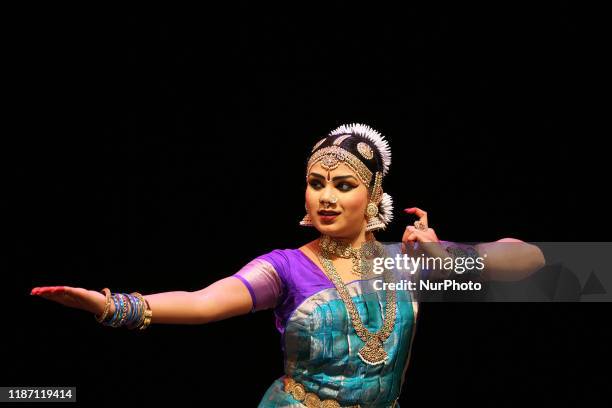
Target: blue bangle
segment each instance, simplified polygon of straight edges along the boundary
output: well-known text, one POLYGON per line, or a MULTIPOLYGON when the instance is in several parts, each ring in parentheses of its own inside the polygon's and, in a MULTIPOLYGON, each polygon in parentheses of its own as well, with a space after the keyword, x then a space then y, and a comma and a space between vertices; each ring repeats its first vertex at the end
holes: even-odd
POLYGON ((137 300, 133 295, 129 294, 127 296, 129 300, 131 309, 131 311, 126 321, 126 325, 128 328, 133 326, 135 320, 138 314, 138 309, 139 305, 137 300))
POLYGON ((112 299, 114 306, 115 309, 109 320, 104 324, 108 326, 114 327, 114 322, 116 321, 118 313, 119 313, 119 307, 116 295, 112 295, 112 299))
POLYGON ((119 327, 121 323, 121 321, 123 317, 123 298, 119 295, 121 294, 116 294, 115 296, 116 302, 117 312, 113 321, 112 324, 113 327, 119 327))

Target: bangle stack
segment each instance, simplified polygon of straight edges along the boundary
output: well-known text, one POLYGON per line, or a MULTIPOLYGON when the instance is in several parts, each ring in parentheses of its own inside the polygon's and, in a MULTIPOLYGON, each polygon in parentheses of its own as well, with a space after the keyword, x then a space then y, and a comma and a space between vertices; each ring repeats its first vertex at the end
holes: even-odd
POLYGON ((152 312, 148 302, 139 292, 134 292, 130 294, 118 293, 112 294, 108 287, 102 290, 106 297, 106 304, 102 316, 94 315, 95 319, 100 323, 107 326, 116 327, 126 326, 129 329, 135 329, 144 330, 150 325, 152 317, 152 312), (111 316, 110 311, 111 300, 116 308, 111 316))
POLYGON ((478 269, 475 265, 478 263, 477 260, 480 256, 477 250, 473 246, 465 245, 460 246, 458 245, 452 245, 446 248, 447 252, 454 258, 463 258, 463 263, 465 266, 467 259, 471 260, 471 267, 466 267, 466 276, 478 278, 482 278, 483 273, 485 269, 478 269))

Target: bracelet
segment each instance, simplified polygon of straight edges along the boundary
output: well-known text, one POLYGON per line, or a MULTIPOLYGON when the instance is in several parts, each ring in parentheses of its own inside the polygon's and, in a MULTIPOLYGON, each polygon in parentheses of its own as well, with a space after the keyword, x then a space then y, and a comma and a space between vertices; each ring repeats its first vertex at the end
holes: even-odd
POLYGON ((130 295, 133 295, 136 300, 137 298, 138 306, 138 312, 135 321, 127 328, 134 329, 139 328, 144 322, 145 316, 145 312, 146 306, 145 301, 143 297, 140 293, 136 292, 134 292, 130 295))
MULTIPOLYGON (((461 247, 457 245, 452 245, 446 248, 447 252, 451 255, 454 260, 456 258, 471 259, 475 265, 476 261, 480 256, 478 252, 475 248, 471 246, 467 246, 461 247)), ((470 268, 466 268, 466 273, 472 276, 475 276, 481 279, 484 269, 480 270, 473 266, 470 268)))
POLYGON ((126 326, 129 329, 135 329, 144 330, 150 325, 152 318, 152 311, 148 301, 140 293, 136 292, 129 294, 120 293, 112 294, 108 287, 102 290, 106 296, 106 302, 104 311, 100 316, 94 315, 97 321, 107 326, 116 327, 126 326), (114 313, 109 316, 111 300, 115 307, 114 313))
POLYGON ((111 293, 108 287, 101 290, 105 294, 106 298, 106 301, 104 310, 101 316, 99 318, 98 316, 94 314, 95 319, 100 323, 102 323, 106 318, 110 310, 111 297, 111 293))
POLYGON ((130 300, 125 294, 121 293, 119 293, 119 297, 123 300, 123 312, 121 316, 121 320, 119 322, 119 326, 124 326, 128 316, 130 300))
POLYGON ((129 312, 125 323, 126 327, 131 328, 131 327, 138 316, 140 311, 140 305, 138 299, 137 299, 131 294, 129 295, 125 295, 128 297, 130 308, 130 312, 129 312))
POLYGON ((144 313, 145 318, 142 326, 139 327, 140 331, 145 329, 150 325, 152 318, 152 311, 148 302, 148 300, 144 299, 147 308, 144 313))
POLYGON ((109 324, 112 327, 119 327, 120 323, 122 319, 123 309, 123 299, 117 294, 116 294, 112 296, 115 306, 115 311, 109 324))

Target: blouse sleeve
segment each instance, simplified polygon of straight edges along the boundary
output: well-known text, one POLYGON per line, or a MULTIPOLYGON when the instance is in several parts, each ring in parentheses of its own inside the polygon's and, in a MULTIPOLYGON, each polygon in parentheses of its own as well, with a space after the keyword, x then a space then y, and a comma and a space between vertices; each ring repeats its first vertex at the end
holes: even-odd
POLYGON ((279 273, 271 262, 263 256, 255 259, 250 262, 232 276, 242 281, 247 288, 251 296, 253 306, 251 312, 268 309, 276 307, 284 291, 284 286, 279 273))

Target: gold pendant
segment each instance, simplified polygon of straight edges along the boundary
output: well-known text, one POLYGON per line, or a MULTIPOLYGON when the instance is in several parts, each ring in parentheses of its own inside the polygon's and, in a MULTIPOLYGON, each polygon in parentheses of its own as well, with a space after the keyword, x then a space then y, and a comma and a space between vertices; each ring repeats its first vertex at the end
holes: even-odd
POLYGON ((361 359, 366 363, 370 365, 376 365, 384 363, 388 356, 387 352, 383 349, 383 343, 378 336, 374 335, 367 341, 364 347, 359 350, 358 354, 361 359))

